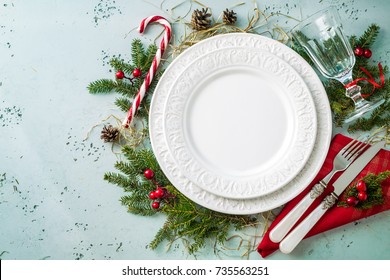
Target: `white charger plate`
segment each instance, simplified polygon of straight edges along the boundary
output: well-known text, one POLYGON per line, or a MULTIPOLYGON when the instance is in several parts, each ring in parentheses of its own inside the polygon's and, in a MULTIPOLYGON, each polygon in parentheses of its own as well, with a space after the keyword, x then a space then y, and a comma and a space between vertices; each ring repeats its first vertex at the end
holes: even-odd
POLYGON ((320 169, 326 156, 330 143, 332 128, 331 113, 326 93, 319 78, 305 60, 285 45, 271 39, 257 35, 249 34, 229 34, 214 37, 201 42, 180 55, 180 60, 174 60, 165 72, 156 88, 150 111, 150 134, 153 150, 162 169, 173 184, 185 195, 200 205, 220 212, 232 214, 251 214, 273 209, 285 203, 294 197, 308 185, 320 169), (306 164, 296 177, 283 187, 269 194, 250 199, 235 199, 219 196, 204 190, 184 175, 172 156, 165 138, 165 130, 163 125, 165 116, 165 107, 172 85, 180 74, 192 63, 206 54, 220 49, 233 47, 261 50, 274 54, 289 64, 302 77, 312 94, 317 113, 317 134, 313 150, 306 164))
MULTIPOLYGON (((317 124, 315 107, 310 92, 305 83, 296 71, 283 60, 267 51, 235 47, 221 49, 207 53, 189 65, 177 78, 173 84, 165 104, 164 119, 165 138, 171 154, 185 176, 204 190, 219 196, 236 199, 248 199, 271 193, 282 187, 290 181, 302 170, 310 155, 315 142, 317 124)), ((176 60, 182 60, 180 55, 176 60)))

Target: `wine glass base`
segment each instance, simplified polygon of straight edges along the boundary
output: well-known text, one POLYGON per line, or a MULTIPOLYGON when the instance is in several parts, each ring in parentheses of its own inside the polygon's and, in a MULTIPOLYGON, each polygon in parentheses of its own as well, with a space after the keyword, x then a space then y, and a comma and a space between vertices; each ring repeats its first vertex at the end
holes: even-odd
POLYGON ((380 100, 374 102, 370 101, 365 102, 365 104, 360 107, 356 109, 350 114, 348 116, 345 120, 344 123, 348 123, 352 122, 356 120, 365 114, 380 106, 380 105, 384 103, 385 100, 384 99, 380 99, 380 100))

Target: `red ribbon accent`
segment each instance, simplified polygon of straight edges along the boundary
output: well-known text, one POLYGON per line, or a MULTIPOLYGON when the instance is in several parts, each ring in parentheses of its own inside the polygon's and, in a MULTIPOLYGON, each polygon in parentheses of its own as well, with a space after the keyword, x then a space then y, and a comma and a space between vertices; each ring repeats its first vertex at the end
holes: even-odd
POLYGON ((350 88, 348 87, 354 86, 360 81, 366 81, 372 84, 373 85, 373 89, 371 93, 369 94, 362 94, 362 97, 365 98, 373 94, 376 88, 381 88, 384 86, 385 82, 385 78, 383 73, 383 69, 381 63, 378 63, 380 78, 381 83, 379 84, 377 83, 369 71, 362 67, 359 68, 369 77, 367 78, 363 77, 359 78, 356 79, 344 86, 346 88, 350 88))

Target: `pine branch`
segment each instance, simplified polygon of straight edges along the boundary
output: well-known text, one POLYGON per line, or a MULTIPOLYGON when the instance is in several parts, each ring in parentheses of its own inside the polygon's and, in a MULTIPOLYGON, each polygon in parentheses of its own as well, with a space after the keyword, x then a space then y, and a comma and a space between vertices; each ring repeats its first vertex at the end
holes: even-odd
POLYGON ((171 241, 168 239, 173 236, 187 240, 189 253, 192 254, 202 248, 205 244, 206 240, 211 239, 215 239, 217 243, 223 243, 231 229, 235 228, 239 229, 252 223, 249 216, 239 216, 223 214, 215 212, 206 208, 200 207, 179 192, 171 186, 168 186, 168 191, 176 196, 176 202, 173 207, 167 204, 161 211, 167 215, 167 221, 155 238, 151 243, 152 248, 155 248, 164 241, 171 241))
POLYGON ((373 129, 374 127, 389 126, 390 124, 390 100, 386 100, 385 103, 378 107, 379 108, 374 109, 370 116, 366 118, 360 118, 351 125, 349 126, 348 130, 351 134, 357 131, 369 131, 373 129))
POLYGON ((379 35, 379 31, 380 27, 379 26, 375 24, 371 24, 366 30, 362 36, 356 41, 356 45, 353 46, 359 46, 363 48, 370 48, 375 41, 378 35, 379 35))
POLYGON ((134 39, 132 43, 132 59, 136 67, 140 68, 144 59, 143 58, 145 55, 145 51, 142 43, 140 39, 134 39))
POLYGON ((139 196, 132 194, 134 195, 123 196, 121 199, 122 206, 123 205, 127 206, 129 212, 134 214, 146 216, 151 216, 156 214, 157 212, 153 209, 150 206, 150 201, 147 201, 143 200, 144 196, 139 196))
POLYGON ((143 149, 135 150, 129 146, 125 146, 122 150, 122 152, 128 160, 130 165, 136 170, 137 170, 138 174, 143 174, 144 170, 149 168, 153 170, 155 175, 154 179, 162 185, 169 185, 170 183, 162 171, 156 159, 152 150, 150 149, 143 149))
POLYGON ((157 46, 153 44, 154 45, 151 45, 147 48, 146 53, 144 57, 145 58, 142 64, 140 64, 140 69, 143 71, 141 72, 146 72, 149 70, 150 66, 151 65, 157 50, 157 46))
MULTIPOLYGON (((368 196, 366 200, 357 204, 355 208, 362 210, 371 208, 374 206, 383 204, 384 202, 382 183, 384 181, 390 177, 390 170, 382 172, 377 175, 370 173, 358 181, 365 181, 367 189, 366 192, 368 196)), ((348 207, 350 206, 345 202, 347 198, 352 196, 357 197, 359 191, 357 190, 356 186, 359 182, 355 182, 355 183, 348 187, 343 194, 342 199, 337 206, 348 207)))
POLYGON ((126 113, 129 109, 132 103, 128 98, 121 97, 117 97, 115 101, 115 105, 122 111, 126 113))
POLYGON ((118 186, 123 188, 125 192, 126 191, 130 191, 137 186, 134 182, 125 176, 124 176, 121 174, 114 173, 110 172, 107 172, 104 176, 104 180, 105 180, 112 184, 118 185, 118 186))
POLYGON ((114 58, 110 60, 110 63, 111 67, 115 69, 115 71, 123 70, 126 74, 131 75, 135 67, 128 63, 124 62, 124 59, 114 58))
POLYGON ((162 227, 157 233, 154 238, 150 243, 149 245, 152 250, 156 249, 164 240, 173 241, 172 231, 169 229, 171 221, 168 218, 162 227))
POLYGON ((90 93, 93 94, 97 94, 110 93, 115 90, 117 86, 117 82, 112 80, 106 79, 101 79, 90 83, 87 88, 90 93))
POLYGON ((137 169, 132 165, 128 163, 121 161, 115 163, 115 168, 122 172, 123 173, 131 177, 135 177, 135 176, 139 175, 139 173, 137 169))
POLYGON ((358 46, 357 41, 358 39, 356 35, 353 35, 349 37, 349 40, 350 44, 352 47, 353 48, 358 46))
POLYGON ((134 86, 126 81, 123 81, 119 80, 115 89, 116 92, 121 94, 126 97, 133 98, 136 94, 138 90, 138 89, 134 84, 134 86))

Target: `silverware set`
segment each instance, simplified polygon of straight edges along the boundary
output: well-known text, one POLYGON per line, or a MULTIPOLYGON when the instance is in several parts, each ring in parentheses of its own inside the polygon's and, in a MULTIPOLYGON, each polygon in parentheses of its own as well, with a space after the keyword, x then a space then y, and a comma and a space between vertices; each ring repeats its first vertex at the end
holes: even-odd
POLYGON ((276 243, 280 242, 280 250, 284 253, 290 253, 299 243, 326 212, 329 209, 335 204, 339 196, 345 189, 385 145, 385 141, 379 142, 368 148, 369 142, 361 142, 357 140, 352 140, 337 154, 333 162, 333 169, 329 172, 327 176, 314 185, 310 192, 270 231, 270 240, 276 243), (342 175, 333 183, 334 191, 323 199, 320 205, 316 208, 300 223, 291 231, 290 231, 310 206, 316 198, 320 196, 328 186, 328 184, 335 174, 344 170, 342 175))

